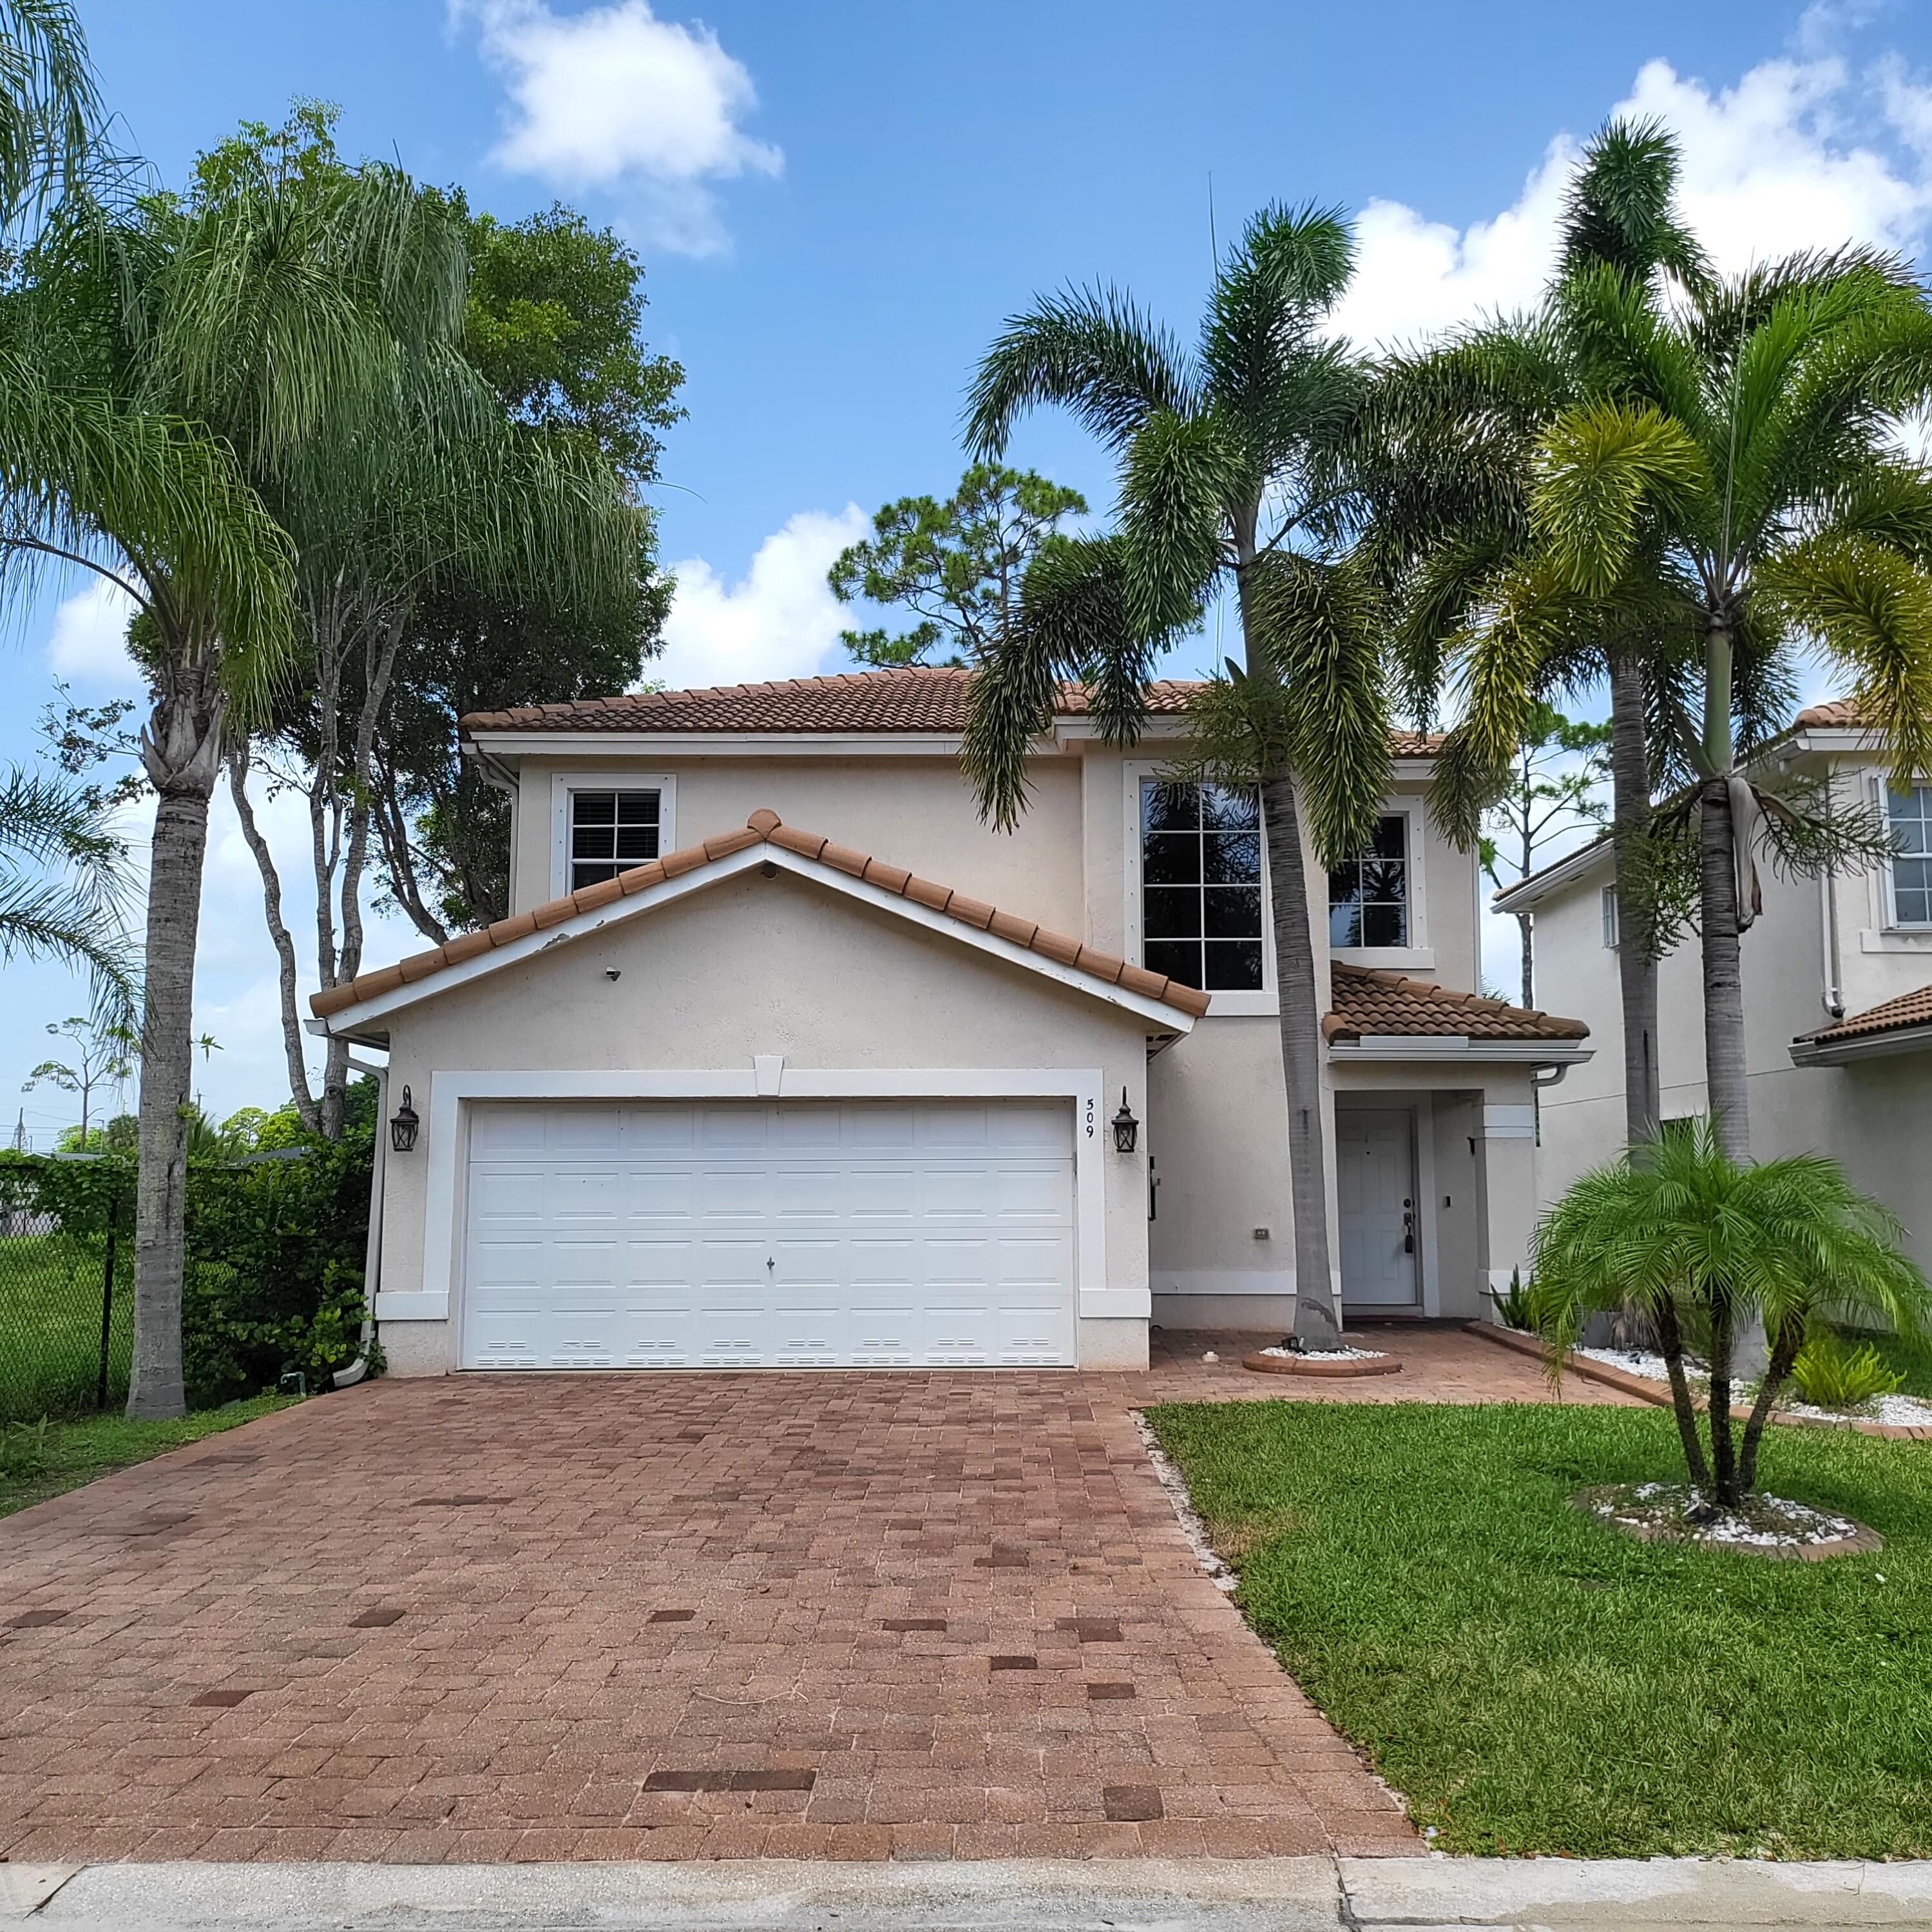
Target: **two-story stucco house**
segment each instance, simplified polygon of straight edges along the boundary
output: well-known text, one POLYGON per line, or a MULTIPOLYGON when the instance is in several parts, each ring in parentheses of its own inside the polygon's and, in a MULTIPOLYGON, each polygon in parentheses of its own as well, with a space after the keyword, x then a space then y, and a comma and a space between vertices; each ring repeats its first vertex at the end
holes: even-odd
MULTIPOLYGON (((1012 835, 984 826, 958 769, 968 674, 917 669, 636 696, 468 718, 464 748, 512 800, 512 907, 504 921, 316 997, 321 1028, 388 1050, 388 1106, 421 1117, 413 1146, 386 1154, 376 1310, 392 1370, 1146 1364, 1149 1325, 1286 1327, 1294 1293, 1285 1115, 1260 835, 1252 797, 1167 782, 1189 688, 1161 687, 1150 734, 1130 753, 1104 746, 1072 689, 1030 757, 1031 806, 1012 835)), ((1424 808, 1432 746, 1404 739, 1379 834, 1358 864, 1305 874, 1321 911, 1334 1248, 1349 1314, 1474 1315, 1523 1256, 1534 1204, 1532 1086, 1588 1058, 1583 1027, 1479 997, 1478 868, 1440 839, 1424 808)))
MULTIPOLYGON (((1932 781, 1902 790, 1892 784, 1882 752, 1842 702, 1809 708, 1766 758, 1778 768, 1826 782, 1841 809, 1858 802, 1884 814, 1900 846, 1896 858, 1864 870, 1808 880, 1762 866, 1762 910, 1742 942, 1752 1150, 1760 1159, 1814 1150, 1838 1158, 1856 1186, 1878 1197, 1905 1222, 1915 1259, 1932 1264, 1932 781)), ((1580 1172, 1615 1154, 1624 1133, 1621 1011, 1615 950, 1618 937, 1612 854, 1600 840, 1570 854, 1496 897, 1499 910, 1533 913, 1539 986, 1561 988, 1563 1006, 1588 1022, 1596 1054, 1543 1102, 1539 1187, 1544 1204, 1558 1197, 1580 1172)), ((1675 949, 1660 964, 1659 1061, 1664 1118, 1694 1115, 1706 1108, 1700 961, 1694 938, 1675 949)))

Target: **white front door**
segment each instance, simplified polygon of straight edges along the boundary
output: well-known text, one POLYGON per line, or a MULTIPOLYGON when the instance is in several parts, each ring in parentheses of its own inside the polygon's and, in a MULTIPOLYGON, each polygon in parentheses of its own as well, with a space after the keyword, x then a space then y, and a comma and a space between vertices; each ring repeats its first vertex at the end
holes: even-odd
POLYGON ((512 1369, 1071 1365, 1075 1359, 1074 1186, 1071 1113, 1064 1102, 924 1100, 488 1103, 472 1110, 460 1358, 467 1368, 512 1369))
POLYGON ((1413 1117, 1408 1109, 1348 1110, 1336 1114, 1342 1298, 1350 1309, 1412 1308, 1419 1302, 1417 1248, 1420 1224, 1415 1192, 1413 1117))

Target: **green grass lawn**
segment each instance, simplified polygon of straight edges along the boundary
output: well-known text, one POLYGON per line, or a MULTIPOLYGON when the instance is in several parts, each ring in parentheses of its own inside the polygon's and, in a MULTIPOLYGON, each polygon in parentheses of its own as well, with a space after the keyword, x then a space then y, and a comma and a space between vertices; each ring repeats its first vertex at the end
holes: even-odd
POLYGON ((1767 1437, 1760 1477, 1766 1490, 1853 1514, 1887 1538, 1882 1554, 1804 1564, 1636 1544, 1567 1507, 1586 1485, 1683 1476, 1671 1418, 1664 1412, 1515 1406, 1480 1408, 1248 1402, 1156 1408, 1149 1418, 1240 1582, 1238 1602, 1330 1720, 1365 1750, 1446 1851, 1604 1856, 1724 1852, 1808 1858, 1932 1856, 1932 1454, 1925 1445, 1784 1427, 1767 1437))
POLYGON ((97 1477, 225 1430, 289 1405, 287 1399, 266 1396, 194 1414, 181 1420, 130 1422, 118 1414, 99 1415, 79 1420, 48 1422, 43 1435, 38 1429, 14 1427, 0 1434, 0 1517, 86 1483, 97 1477))

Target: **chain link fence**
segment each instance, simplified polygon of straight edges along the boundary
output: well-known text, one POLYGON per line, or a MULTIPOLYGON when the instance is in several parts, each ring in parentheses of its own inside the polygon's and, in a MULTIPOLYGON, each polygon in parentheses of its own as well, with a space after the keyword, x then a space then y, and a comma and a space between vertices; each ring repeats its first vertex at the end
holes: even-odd
MULTIPOLYGON (((189 1161, 182 1343, 189 1405, 202 1408, 279 1384, 318 1389, 360 1348, 374 1119, 356 1121, 341 1141, 320 1140, 220 1160, 189 1161)), ((134 1333, 134 1161, 116 1155, 48 1156, 0 1153, 0 1428, 118 1408, 127 1398, 134 1333)))

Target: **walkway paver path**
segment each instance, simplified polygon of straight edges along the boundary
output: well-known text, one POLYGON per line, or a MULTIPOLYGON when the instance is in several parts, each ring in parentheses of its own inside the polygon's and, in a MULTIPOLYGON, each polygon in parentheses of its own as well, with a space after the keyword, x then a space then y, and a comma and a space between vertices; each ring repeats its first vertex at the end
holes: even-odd
POLYGON ((1131 1410, 1158 1399, 1539 1400, 1546 1394, 1536 1365, 1467 1337, 1433 1330, 1401 1338, 1411 1373, 1349 1388, 1242 1375, 1240 1338, 1169 1336, 1151 1376, 1015 1372, 478 1378, 379 1383, 268 1418, 0 1521, 0 1854, 16 1861, 113 1858, 447 1860, 1377 1854, 1417 1849, 1397 1803, 1334 1733, 1198 1568, 1144 1454, 1131 1410))

